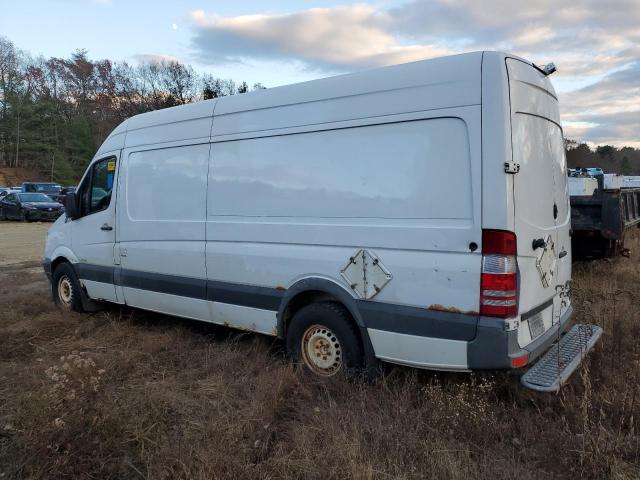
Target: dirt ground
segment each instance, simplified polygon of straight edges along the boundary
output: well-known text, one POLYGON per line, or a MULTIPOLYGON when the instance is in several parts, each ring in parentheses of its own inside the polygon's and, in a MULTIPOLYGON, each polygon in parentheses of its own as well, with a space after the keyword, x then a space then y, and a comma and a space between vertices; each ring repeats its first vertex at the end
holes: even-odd
POLYGON ((40 261, 46 225, 0 223, 0 250, 15 252, 24 263, 4 263, 0 285, 0 479, 135 479, 227 479, 287 478, 308 479, 537 479, 541 478, 640 479, 640 283, 639 242, 632 247, 633 257, 574 264, 573 300, 576 321, 600 324, 606 331, 597 347, 558 394, 540 394, 521 388, 516 373, 494 372, 447 374, 388 366, 375 382, 340 377, 317 379, 284 358, 282 344, 267 337, 127 308, 112 307, 93 315, 67 314, 54 307, 43 272, 28 262, 40 261))
POLYGON ((26 223, 11 221, 0 221, 0 268, 11 265, 40 263, 43 260, 46 235, 51 223, 33 222, 35 223, 26 223))

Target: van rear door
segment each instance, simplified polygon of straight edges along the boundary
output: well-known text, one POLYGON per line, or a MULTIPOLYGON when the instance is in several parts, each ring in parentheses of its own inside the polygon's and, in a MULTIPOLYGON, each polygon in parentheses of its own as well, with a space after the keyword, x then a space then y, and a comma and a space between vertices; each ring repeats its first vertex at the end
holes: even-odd
POLYGON ((508 71, 511 107, 513 161, 521 166, 514 179, 515 231, 518 241, 518 262, 520 278, 519 310, 522 322, 518 332, 519 345, 523 347, 535 340, 559 320, 568 307, 569 300, 563 294, 571 277, 570 214, 563 136, 560 124, 558 101, 554 90, 548 78, 533 66, 520 60, 509 58, 506 62, 508 71))

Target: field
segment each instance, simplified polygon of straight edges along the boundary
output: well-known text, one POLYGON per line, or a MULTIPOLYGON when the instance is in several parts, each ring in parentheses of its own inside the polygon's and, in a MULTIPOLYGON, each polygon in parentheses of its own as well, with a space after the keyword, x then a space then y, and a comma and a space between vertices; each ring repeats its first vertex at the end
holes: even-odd
POLYGON ((0 224, 0 478, 232 478, 236 479, 279 478, 439 479, 640 478, 640 249, 640 241, 632 243, 632 257, 575 264, 573 298, 577 321, 601 324, 606 332, 598 346, 559 394, 537 394, 519 387, 518 375, 506 373, 456 374, 435 373, 388 366, 376 382, 344 378, 321 380, 310 376, 284 358, 281 344, 265 337, 115 306, 92 316, 65 314, 53 306, 47 283, 38 266, 45 225, 0 224))

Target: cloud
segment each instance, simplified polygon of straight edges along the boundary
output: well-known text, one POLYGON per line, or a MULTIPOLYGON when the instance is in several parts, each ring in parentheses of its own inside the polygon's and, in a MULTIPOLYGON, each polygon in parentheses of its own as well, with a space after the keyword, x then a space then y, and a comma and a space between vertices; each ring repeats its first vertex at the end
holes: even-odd
POLYGON ((198 61, 207 64, 272 60, 292 62, 308 69, 336 72, 410 61, 473 50, 500 50, 512 52, 540 64, 552 61, 559 67, 553 78, 560 87, 562 111, 568 136, 576 134, 589 141, 617 143, 639 142, 638 109, 640 102, 637 91, 640 80, 640 0, 541 0, 526 3, 507 0, 410 0, 399 6, 385 9, 378 6, 358 4, 327 8, 313 8, 291 13, 273 13, 223 17, 200 10, 190 13, 193 32, 192 46, 198 61))
POLYGON ((564 76, 602 74, 610 69, 622 66, 640 56, 640 3, 636 0, 541 0, 526 3, 507 0, 487 0, 480 2, 472 0, 438 0, 432 1, 414 0, 387 12, 394 20, 394 32, 416 41, 432 41, 437 37, 447 44, 464 38, 464 48, 473 50, 496 49, 511 51, 540 64, 551 58, 559 67, 558 74, 564 76))
POLYGON ((230 17, 220 17, 200 11, 192 12, 191 17, 195 27, 196 34, 193 41, 201 62, 214 63, 243 61, 248 58, 261 59, 298 60, 312 67, 331 70, 355 68, 405 62, 453 53, 450 48, 437 44, 400 44, 389 30, 393 20, 387 13, 365 5, 329 8, 314 8, 297 13, 230 17))
POLYGON ((560 95, 562 117, 565 122, 565 133, 567 137, 598 143, 609 143, 619 146, 625 145, 640 146, 640 59, 625 68, 611 73, 595 84, 570 92, 560 95))

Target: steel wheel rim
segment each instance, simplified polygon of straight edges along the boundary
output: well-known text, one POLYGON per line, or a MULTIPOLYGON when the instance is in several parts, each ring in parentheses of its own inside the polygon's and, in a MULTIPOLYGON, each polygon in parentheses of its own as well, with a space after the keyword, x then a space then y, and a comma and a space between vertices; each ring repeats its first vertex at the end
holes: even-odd
POLYGON ((72 303, 73 295, 73 289, 71 281, 67 275, 62 275, 58 281, 58 289, 57 287, 58 294, 58 298, 61 304, 67 308, 71 307, 72 303))
POLYGON ((309 327, 305 332, 302 338, 301 344, 301 348, 305 364, 315 373, 322 376, 330 376, 334 375, 342 368, 343 360, 343 350, 337 337, 330 329, 324 326, 315 324, 309 327))

